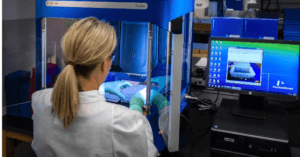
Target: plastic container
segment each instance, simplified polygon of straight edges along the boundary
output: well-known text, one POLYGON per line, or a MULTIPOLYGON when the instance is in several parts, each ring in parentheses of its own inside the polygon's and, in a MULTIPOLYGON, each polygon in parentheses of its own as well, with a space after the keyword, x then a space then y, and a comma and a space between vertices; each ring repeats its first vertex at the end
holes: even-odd
POLYGON ((300 36, 284 36, 284 40, 293 41, 300 41, 300 36))
POLYGON ((278 23, 279 25, 278 19, 274 19, 258 18, 245 18, 244 21, 244 27, 243 38, 254 39, 262 39, 273 40, 277 40, 278 38, 278 23))
POLYGON ((234 1, 236 0, 226 0, 226 3, 227 9, 234 9, 234 1))
POLYGON ((234 0, 234 10, 236 11, 240 10, 238 11, 243 11, 243 0, 234 0))
MULTIPOLYGON (((27 85, 27 87, 29 82, 30 84, 30 72, 28 71, 20 70, 5 76, 5 88, 7 112, 8 115, 19 116, 19 105, 16 105, 22 102, 22 100, 26 100, 26 95, 23 95, 22 99, 21 101, 20 94, 20 89, 22 86, 22 90, 27 85), (15 105, 16 106, 11 106, 11 105, 15 105), (25 86, 22 85, 26 84, 25 86)), ((28 90, 25 89, 24 93, 28 95, 27 96, 29 96, 29 88, 28 86, 28 90)))
POLYGON ((300 9, 285 9, 285 13, 284 24, 294 25, 297 24, 295 25, 300 25, 300 16, 296 16, 299 15, 300 15, 300 9))
POLYGON ((287 36, 293 36, 295 37, 300 36, 300 25, 293 25, 285 24, 284 27, 284 34, 282 35, 287 36))

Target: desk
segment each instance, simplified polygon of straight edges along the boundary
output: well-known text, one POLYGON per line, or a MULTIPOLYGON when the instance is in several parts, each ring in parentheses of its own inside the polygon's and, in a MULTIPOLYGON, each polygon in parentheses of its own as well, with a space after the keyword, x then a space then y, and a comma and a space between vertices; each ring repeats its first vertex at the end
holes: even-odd
MULTIPOLYGON (((212 156, 210 148, 211 144, 211 131, 201 131, 184 140, 186 142, 182 142, 183 137, 190 136, 190 131, 185 121, 181 116, 180 125, 180 133, 181 137, 180 138, 181 142, 180 147, 180 151, 175 153, 169 153, 166 149, 162 153, 162 157, 168 157, 170 156, 175 157, 179 156, 190 157, 198 157, 196 156, 204 157, 208 157, 212 156)), ((300 157, 300 127, 299 123, 300 119, 300 114, 292 114, 286 111, 287 124, 288 130, 289 146, 291 150, 291 157, 300 157)), ((191 105, 190 110, 183 112, 183 113, 189 121, 193 132, 194 132, 208 125, 209 125, 211 114, 212 113, 204 111, 200 112, 199 113, 197 105, 191 105)), ((204 93, 197 97, 200 99, 208 98, 212 100, 216 100, 216 94, 211 91, 206 92, 203 88, 195 87, 192 89, 196 92, 200 91, 204 93)), ((224 99, 233 99, 237 100, 239 98, 235 95, 228 93, 221 93, 219 98, 224 99)), ((233 154, 221 154, 222 157, 233 157, 233 154)), ((217 106, 221 105, 221 100, 218 100, 217 106)), ((217 155, 213 157, 219 157, 221 156, 217 155)), ((215 117, 212 115, 212 119, 215 117)))
POLYGON ((33 139, 33 123, 32 119, 23 117, 19 117, 7 115, 6 115, 2 117, 4 118, 3 119, 2 126, 3 124, 2 136, 3 140, 2 141, 2 149, 3 151, 2 156, 5 157, 14 157, 14 139, 26 142, 31 143, 33 139))

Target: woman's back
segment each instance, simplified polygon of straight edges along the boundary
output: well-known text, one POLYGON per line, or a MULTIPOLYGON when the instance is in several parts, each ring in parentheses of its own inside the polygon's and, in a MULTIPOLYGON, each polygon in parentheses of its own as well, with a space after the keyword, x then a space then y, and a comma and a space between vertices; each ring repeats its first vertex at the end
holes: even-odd
POLYGON ((153 143, 151 127, 148 121, 140 112, 132 110, 122 106, 106 102, 104 96, 100 94, 97 90, 82 92, 79 93, 79 99, 80 99, 78 115, 67 130, 65 130, 62 123, 54 112, 52 114, 52 104, 50 101, 53 89, 46 89, 33 94, 33 101, 32 105, 34 114, 33 116, 34 124, 34 139, 32 143, 32 147, 38 157, 42 156, 43 157, 69 156, 76 157, 92 157, 131 156, 139 156, 143 157, 150 156, 157 156, 157 150, 153 143))

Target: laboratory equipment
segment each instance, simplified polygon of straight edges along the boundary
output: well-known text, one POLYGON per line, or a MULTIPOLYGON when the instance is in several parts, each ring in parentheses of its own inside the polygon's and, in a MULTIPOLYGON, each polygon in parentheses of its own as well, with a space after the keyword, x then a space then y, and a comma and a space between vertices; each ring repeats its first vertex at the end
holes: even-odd
POLYGON ((200 23, 199 20, 204 17, 207 16, 208 16, 209 0, 195 0, 195 5, 194 9, 195 7, 194 13, 195 11, 195 17, 194 22, 196 23, 200 23))
POLYGON ((208 16, 211 17, 216 16, 218 13, 218 2, 215 0, 213 0, 209 2, 208 16))
MULTIPOLYGON (((20 116, 20 108, 19 104, 27 104, 30 98, 29 97, 30 79, 30 73, 29 71, 19 70, 17 71, 12 73, 6 76, 5 77, 5 82, 6 100, 7 114, 10 115, 16 116, 20 116)), ((29 112, 30 114, 30 109, 29 112)))
MULTIPOLYGON (((254 39, 261 39, 272 40, 276 40, 278 39, 278 35, 279 21, 280 20, 276 19, 258 18, 246 17, 244 19, 244 27, 243 38, 254 39)), ((248 15, 251 14, 250 12, 248 15)))
POLYGON ((226 3, 227 9, 234 9, 234 0, 226 0, 226 3))
POLYGON ((255 10, 254 9, 258 10, 256 9, 260 10, 261 9, 261 5, 257 2, 259 2, 261 1, 256 2, 258 1, 254 0, 249 0, 249 2, 247 2, 247 6, 246 4, 247 10, 251 9, 255 10))
MULTIPOLYGON (((242 39, 220 38, 215 38, 211 37, 209 44, 209 51, 213 47, 222 47, 222 61, 216 63, 221 63, 221 72, 216 72, 211 69, 211 64, 207 64, 208 66, 207 74, 209 77, 206 88, 212 90, 236 93, 239 93, 239 100, 231 100, 223 99, 219 108, 212 126, 212 150, 215 151, 227 152, 233 154, 241 154, 255 156, 285 156, 288 149, 288 139, 286 127, 286 121, 283 110, 275 111, 266 109, 264 99, 267 97, 273 100, 297 101, 299 96, 299 55, 300 47, 299 42, 286 41, 242 39), (214 74, 220 75, 220 78, 213 78, 214 74)), ((208 63, 216 61, 209 60, 208 63)))
POLYGON ((299 41, 300 41, 300 18, 297 16, 294 15, 299 15, 300 11, 300 9, 285 9, 284 27, 284 40, 299 41))
POLYGON ((214 37, 219 37, 238 38, 242 38, 243 36, 243 28, 244 24, 243 21, 244 21, 242 17, 213 17, 211 21, 211 36, 214 37))
POLYGON ((193 67, 192 76, 192 82, 190 82, 194 85, 203 86, 205 86, 206 78, 205 73, 206 69, 205 67, 197 66, 194 69, 193 67))
POLYGON ((226 5, 228 10, 243 11, 244 0, 226 0, 226 5))
POLYGON ((234 10, 239 11, 237 10, 242 11, 244 10, 244 0, 234 0, 234 10))
POLYGON ((218 16, 223 16, 224 14, 224 0, 218 0, 218 7, 217 8, 218 16))
POLYGON ((299 16, 295 16, 295 15, 299 15, 300 13, 300 9, 298 8, 288 8, 284 9, 284 14, 285 12, 284 17, 285 15, 284 20, 284 24, 287 25, 300 25, 300 18, 299 16))
MULTIPOLYGON (((64 60, 61 49, 60 41, 67 29, 78 20, 92 16, 109 23, 115 27, 117 35, 118 45, 115 51, 116 55, 108 78, 106 82, 113 83, 116 81, 135 81, 140 83, 121 89, 120 93, 126 97, 122 100, 111 93, 104 92, 105 98, 109 101, 117 103, 128 107, 131 99, 134 94, 142 89, 146 89, 146 113, 151 126, 153 126, 154 141, 160 152, 166 145, 170 152, 179 150, 179 116, 182 111, 188 104, 185 99, 181 99, 188 91, 190 85, 191 63, 193 19, 194 1, 191 0, 161 1, 148 0, 140 2, 129 0, 126 2, 120 0, 114 1, 106 1, 94 0, 90 2, 74 1, 50 1, 42 0, 36 2, 37 9, 36 12, 36 33, 37 37, 36 48, 36 90, 47 88, 48 79, 45 71, 48 67, 47 63, 52 63, 62 68, 65 66, 64 60), (159 111, 154 107, 150 107, 151 89, 158 90, 168 101, 169 105, 159 111), (182 16, 182 28, 180 33, 176 34, 171 31, 173 21, 182 16), (161 78, 157 86, 152 84, 158 76, 161 78), (163 144, 157 141, 163 141, 163 144)), ((55 81, 49 85, 54 85, 55 81)))

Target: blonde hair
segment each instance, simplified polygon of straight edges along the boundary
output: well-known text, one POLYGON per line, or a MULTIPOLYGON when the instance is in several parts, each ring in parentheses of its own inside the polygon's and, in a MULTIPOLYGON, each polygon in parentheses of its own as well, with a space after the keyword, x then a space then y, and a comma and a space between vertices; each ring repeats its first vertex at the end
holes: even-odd
POLYGON ((67 31, 63 37, 61 41, 62 48, 64 55, 68 62, 67 66, 63 70, 60 74, 55 84, 53 91, 51 100, 53 104, 52 107, 63 124, 66 131, 75 119, 77 115, 79 107, 78 105, 79 101, 79 93, 82 89, 79 80, 79 76, 80 76, 86 79, 90 79, 90 76, 93 70, 99 65, 103 70, 103 63, 105 59, 111 55, 115 48, 117 43, 116 34, 114 28, 110 25, 93 17, 88 17, 77 22, 72 25, 67 31))

